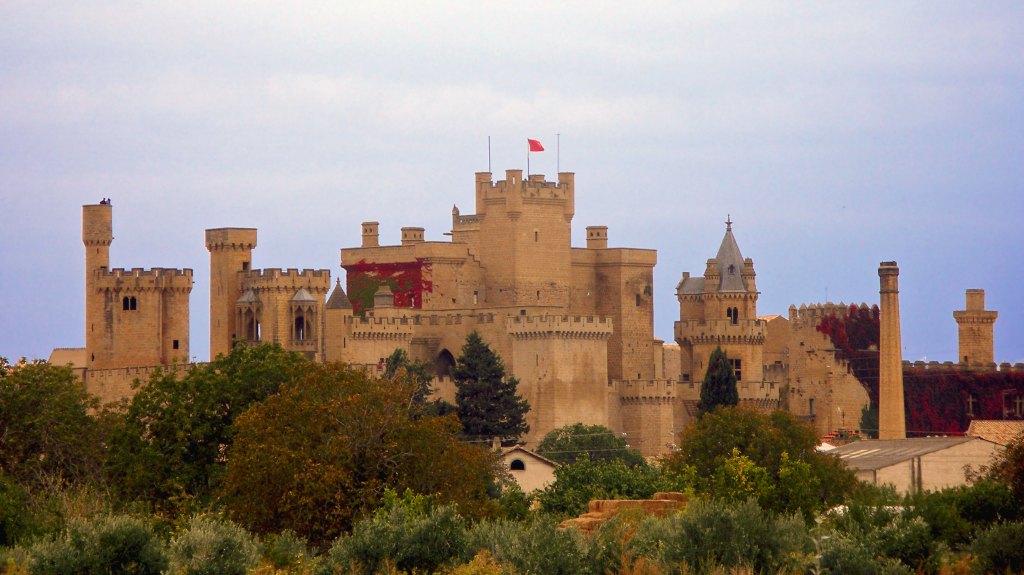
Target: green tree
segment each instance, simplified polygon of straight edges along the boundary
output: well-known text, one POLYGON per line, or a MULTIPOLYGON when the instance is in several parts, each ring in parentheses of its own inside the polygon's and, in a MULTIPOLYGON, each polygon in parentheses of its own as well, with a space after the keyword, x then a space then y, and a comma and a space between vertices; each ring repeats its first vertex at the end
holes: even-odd
POLYGON ((537 453, 559 463, 572 463, 585 453, 592 461, 599 461, 615 459, 621 460, 628 465, 632 466, 643 462, 643 457, 637 450, 630 449, 625 438, 604 426, 576 423, 553 430, 544 436, 536 449, 537 453))
POLYGON ((411 401, 415 387, 399 380, 376 380, 340 365, 310 365, 301 379, 284 386, 280 393, 253 407, 239 418, 224 485, 226 505, 232 517, 257 532, 266 533, 290 529, 321 547, 352 528, 355 521, 379 507, 385 489, 430 494, 440 503, 455 503, 466 516, 477 516, 493 510, 495 504, 488 499, 487 490, 496 467, 494 455, 485 447, 461 442, 458 422, 452 417, 418 417, 416 411, 423 408, 411 401))
POLYGON ((989 477, 994 480, 1005 483, 1011 486, 1014 498, 1018 501, 1020 505, 1024 506, 1024 434, 1021 434, 1008 444, 1004 450, 997 455, 994 462, 989 471, 989 477))
POLYGON ((453 378, 455 382, 457 414, 466 436, 472 438, 487 439, 496 437, 506 440, 513 440, 530 431, 524 417, 530 407, 527 401, 516 394, 518 383, 515 377, 506 377, 505 369, 500 357, 494 353, 476 332, 471 332, 467 338, 453 371, 453 378))
MULTIPOLYGON (((736 459, 738 455, 766 471, 769 480, 755 496, 763 507, 775 511, 802 511, 808 518, 828 505, 839 503, 856 486, 856 480, 837 458, 816 451, 817 438, 810 426, 792 414, 776 410, 768 414, 736 407, 722 407, 706 414, 680 434, 680 450, 665 458, 665 467, 674 472, 693 476, 695 490, 712 496, 716 496, 716 484, 745 469, 746 461, 736 459)), ((751 468, 752 474, 760 473, 751 468)))
POLYGON ((187 375, 171 371, 154 374, 126 405, 122 420, 113 428, 106 469, 113 486, 124 497, 148 501, 160 507, 175 507, 190 501, 204 506, 218 490, 224 471, 226 457, 233 439, 233 421, 249 407, 276 392, 283 383, 298 378, 307 362, 298 354, 286 351, 276 344, 252 347, 238 345, 229 354, 203 366, 195 366, 187 375))
POLYGON ((647 499, 657 492, 675 491, 686 492, 693 478, 676 473, 667 473, 664 468, 644 463, 631 466, 620 460, 593 461, 585 454, 572 463, 560 465, 555 471, 555 481, 543 490, 537 497, 546 512, 569 516, 575 516, 585 511, 590 499, 647 499))
POLYGON ((88 412, 98 407, 98 400, 89 394, 69 367, 55 366, 42 361, 22 362, 12 367, 4 358, 0 363, 0 473, 13 479, 30 490, 69 481, 98 480, 101 467, 101 439, 99 424, 88 412))
POLYGON ((739 401, 735 371, 730 360, 720 347, 716 347, 708 361, 708 368, 701 386, 699 410, 701 414, 708 413, 720 406, 736 406, 739 401))

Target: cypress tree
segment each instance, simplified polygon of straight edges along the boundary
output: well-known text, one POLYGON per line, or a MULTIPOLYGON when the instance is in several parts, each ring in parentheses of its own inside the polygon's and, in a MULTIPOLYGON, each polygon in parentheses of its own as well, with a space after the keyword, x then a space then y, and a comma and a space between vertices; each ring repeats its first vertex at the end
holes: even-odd
POLYGON ((477 333, 469 334, 453 370, 453 378, 455 382, 457 415, 463 427, 464 434, 471 438, 488 439, 496 437, 506 440, 516 440, 530 429, 524 417, 529 410, 528 402, 516 394, 518 380, 513 377, 507 377, 500 357, 492 351, 477 333))
POLYGON ((720 347, 716 347, 709 359, 709 365, 702 384, 700 395, 699 413, 704 414, 712 411, 717 407, 723 405, 736 406, 739 401, 736 376, 731 362, 725 353, 720 347))

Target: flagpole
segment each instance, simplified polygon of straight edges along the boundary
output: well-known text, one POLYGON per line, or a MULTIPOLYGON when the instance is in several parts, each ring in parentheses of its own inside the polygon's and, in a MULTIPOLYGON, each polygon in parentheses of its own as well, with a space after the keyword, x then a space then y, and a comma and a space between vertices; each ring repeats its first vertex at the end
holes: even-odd
POLYGON ((556 136, 556 177, 560 170, 560 132, 556 136))
POLYGON ((492 173, 491 168, 491 138, 492 137, 488 136, 488 173, 492 173))
POLYGON ((530 172, 530 151, 531 153, 529 140, 528 139, 528 144, 527 149, 528 147, 527 162, 527 178, 525 179, 529 180, 530 172))

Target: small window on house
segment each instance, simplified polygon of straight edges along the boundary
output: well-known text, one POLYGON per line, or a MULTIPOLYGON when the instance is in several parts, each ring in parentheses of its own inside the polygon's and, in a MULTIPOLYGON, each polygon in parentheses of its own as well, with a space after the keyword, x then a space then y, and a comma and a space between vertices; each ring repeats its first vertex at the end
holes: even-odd
POLYGON ((541 293, 540 290, 537 290, 536 293, 536 297, 537 301, 541 301, 540 300, 541 293))
POLYGON ((535 242, 538 242, 539 240, 539 231, 534 230, 534 238, 535 242))
POLYGON ((727 318, 732 319, 733 315, 733 308, 729 307, 728 309, 727 307, 727 318))
POLYGON ((640 294, 636 294, 635 297, 635 305, 638 307, 642 305, 641 297, 640 294))
POLYGON ((129 311, 133 311, 137 310, 137 299, 133 296, 129 297, 127 296, 123 298, 123 310, 129 311))
POLYGON ((243 261, 242 264, 242 270, 244 271, 248 271, 250 268, 250 262, 246 261, 243 261))
POLYGON ((514 471, 525 471, 525 463, 520 459, 513 459, 510 465, 510 469, 514 471))
POLYGON ((808 401, 808 407, 809 415, 813 417, 815 414, 815 402, 814 398, 809 398, 808 401))
POLYGON ((521 309, 520 311, 520 315, 523 316, 527 315, 526 314, 526 310, 525 309, 521 309))
POLYGON ((129 310, 130 301, 128 297, 127 296, 123 298, 123 303, 122 301, 123 306, 123 310, 127 311, 128 310, 129 310))
POLYGON ((742 381, 742 377, 741 360, 739 359, 731 359, 732 366, 736 377, 737 381, 742 381))
POLYGON ((473 294, 473 303, 476 304, 478 303, 478 291, 474 291, 473 294))
POLYGON ((172 343, 172 347, 174 350, 178 350, 179 348, 179 340, 175 339, 172 343))

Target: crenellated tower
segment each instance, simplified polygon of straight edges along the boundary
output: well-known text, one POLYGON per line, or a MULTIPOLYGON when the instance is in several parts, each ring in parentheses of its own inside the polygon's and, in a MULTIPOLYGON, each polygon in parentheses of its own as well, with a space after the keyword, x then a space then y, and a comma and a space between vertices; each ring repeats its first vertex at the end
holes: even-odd
POLYGON ((90 369, 109 369, 146 366, 161 366, 189 359, 189 300, 192 284, 192 269, 155 268, 109 269, 109 247, 112 242, 112 205, 105 203, 83 206, 83 240, 86 250, 86 367, 90 369))
POLYGON ((239 331, 237 322, 236 305, 242 294, 242 276, 239 272, 250 271, 252 262, 252 250, 257 246, 257 230, 252 228, 219 228, 205 230, 206 246, 210 254, 210 358, 215 358, 219 355, 229 353, 235 339, 244 339, 245 335, 239 331))
POLYGON ((488 304, 496 306, 553 306, 564 307, 568 305, 571 268, 570 245, 571 222, 574 215, 574 173, 559 173, 557 182, 547 182, 542 175, 532 175, 524 181, 521 170, 506 170, 506 180, 492 182, 490 172, 476 173, 476 215, 464 220, 478 232, 468 234, 460 230, 458 218, 452 235, 469 240, 470 249, 485 265, 485 280, 488 287, 488 304))
POLYGON ((680 382, 701 382, 707 369, 708 359, 716 347, 721 347, 733 363, 741 398, 763 398, 760 385, 763 374, 763 350, 765 335, 763 322, 757 318, 756 302, 758 298, 753 260, 743 258, 733 233, 731 218, 726 221, 727 229, 716 257, 707 261, 704 277, 695 278, 685 271, 677 287, 677 296, 680 306, 680 319, 675 325, 675 336, 681 352, 680 382))

